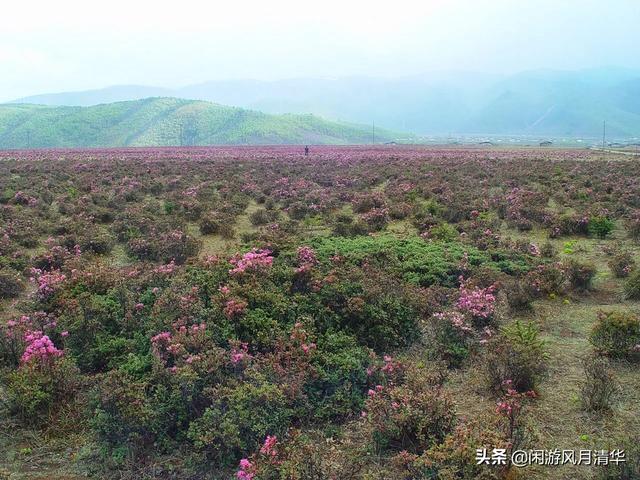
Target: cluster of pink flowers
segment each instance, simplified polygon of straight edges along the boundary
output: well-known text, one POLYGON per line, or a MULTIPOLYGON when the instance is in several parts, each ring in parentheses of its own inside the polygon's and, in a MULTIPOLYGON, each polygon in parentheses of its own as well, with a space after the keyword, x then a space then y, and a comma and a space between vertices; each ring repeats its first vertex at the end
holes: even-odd
POLYGON ((394 361, 392 357, 386 354, 383 358, 384 364, 381 369, 383 372, 388 373, 392 373, 396 368, 395 364, 394 366, 394 361))
POLYGON ((541 254, 541 252, 539 248, 536 244, 532 243, 529 246, 529 253, 534 256, 540 256, 541 254))
POLYGON ((448 311, 446 312, 438 312, 433 315, 434 318, 448 322, 462 333, 473 333, 473 327, 467 323, 463 314, 457 311, 448 311))
POLYGON ((364 221, 371 224, 378 224, 382 222, 386 222, 389 218, 389 209, 385 207, 379 208, 375 207, 370 210, 361 216, 364 221))
POLYGON ((521 400, 525 398, 534 398, 538 395, 532 390, 522 393, 520 393, 512 387, 513 383, 511 379, 508 379, 502 382, 502 387, 507 389, 505 396, 501 401, 497 402, 496 413, 509 417, 513 417, 519 413, 522 407, 521 400))
POLYGON ((165 364, 172 362, 176 364, 169 369, 174 373, 178 370, 178 365, 192 364, 201 359, 199 355, 191 353, 190 351, 201 349, 204 341, 206 340, 206 323, 200 323, 189 326, 183 325, 174 325, 175 332, 164 331, 155 335, 151 338, 152 347, 154 355, 165 364))
POLYGON ((255 476, 255 467, 247 458, 242 458, 239 463, 240 469, 237 471, 236 476, 239 480, 252 480, 255 476))
POLYGON ((232 319, 237 317, 243 313, 247 307, 247 302, 240 300, 229 299, 225 304, 223 311, 224 314, 227 318, 232 319))
POLYGON ((400 374, 403 370, 403 364, 387 354, 383 356, 383 362, 381 363, 377 361, 377 357, 373 352, 370 356, 371 360, 371 364, 366 369, 367 376, 372 377, 380 372, 387 382, 392 381, 390 378, 396 374, 400 374))
POLYGON ((153 270, 154 273, 163 274, 170 274, 174 272, 176 268, 176 265, 173 259, 171 262, 165 265, 162 265, 158 267, 153 270))
POLYGON ((183 191, 182 194, 184 196, 194 198, 197 196, 199 189, 200 188, 196 186, 192 186, 183 191))
POLYGON ((307 246, 302 246, 298 248, 297 253, 298 268, 296 270, 297 273, 309 271, 312 267, 318 264, 318 262, 315 251, 311 247, 307 246))
POLYGON ((270 267, 274 261, 270 250, 263 250, 255 248, 241 256, 237 255, 230 260, 230 263, 235 267, 229 270, 230 274, 234 275, 243 273, 247 271, 258 270, 270 267))
POLYGON ((47 335, 43 335, 43 331, 27 331, 24 338, 26 345, 25 350, 21 358, 21 362, 25 364, 29 362, 33 359, 40 360, 42 363, 47 364, 54 358, 59 357, 63 355, 63 351, 56 348, 53 343, 47 335))
POLYGON ((248 352, 248 344, 244 342, 236 342, 232 344, 231 355, 231 362, 236 365, 252 357, 248 352))
POLYGON ((43 272, 42 270, 32 267, 31 272, 33 276, 29 280, 33 282, 37 282, 37 294, 41 299, 45 299, 54 293, 59 285, 63 283, 67 277, 58 270, 54 270, 50 272, 43 272))
POLYGON ((486 319, 492 316, 495 311, 495 305, 496 299, 493 293, 495 289, 493 285, 486 288, 469 288, 462 277, 460 279, 460 295, 456 305, 461 311, 470 313, 473 317, 478 318, 486 319))
POLYGON ((260 453, 272 457, 276 457, 278 453, 276 449, 277 443, 277 437, 275 436, 268 435, 265 440, 263 445, 260 450, 260 453))
POLYGON ((486 326, 485 326, 481 334, 481 338, 479 342, 482 344, 487 344, 494 334, 494 332, 490 327, 486 326))
POLYGON ((377 385, 376 384, 375 389, 369 389, 367 393, 367 394, 369 397, 373 397, 378 393, 382 392, 384 388, 382 385, 377 385))

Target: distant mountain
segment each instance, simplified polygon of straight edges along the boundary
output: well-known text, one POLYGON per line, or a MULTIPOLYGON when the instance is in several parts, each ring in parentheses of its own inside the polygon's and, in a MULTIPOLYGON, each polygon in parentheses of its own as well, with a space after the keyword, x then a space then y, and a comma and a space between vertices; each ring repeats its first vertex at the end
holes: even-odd
POLYGON ((100 104, 143 99, 153 97, 168 97, 175 96, 172 90, 158 87, 153 87, 134 85, 119 85, 99 89, 73 92, 68 92, 49 94, 36 95, 15 100, 10 103, 15 103, 32 104, 54 106, 91 106, 100 104))
MULTIPOLYGON (((160 97, 139 100, 102 104, 88 107, 15 104, 0 105, 0 148, 148 146, 240 144, 347 144, 370 143, 372 132, 368 127, 345 123, 328 121, 313 115, 273 115, 200 101, 160 97)), ((397 136, 387 131, 376 129, 376 141, 394 140, 397 136)))
POLYGON ((609 135, 620 137, 640 137, 640 71, 612 67, 577 71, 538 70, 512 75, 489 75, 470 72, 437 72, 426 75, 398 78, 351 77, 328 79, 293 79, 273 81, 244 80, 215 81, 168 90, 151 87, 112 87, 100 90, 43 95, 21 99, 21 103, 35 103, 51 105, 88 105, 160 95, 217 102, 276 114, 289 113, 313 113, 327 118, 366 124, 374 123, 384 128, 421 134, 444 134, 467 133, 552 136, 597 137, 601 135, 603 119, 607 121, 609 135))

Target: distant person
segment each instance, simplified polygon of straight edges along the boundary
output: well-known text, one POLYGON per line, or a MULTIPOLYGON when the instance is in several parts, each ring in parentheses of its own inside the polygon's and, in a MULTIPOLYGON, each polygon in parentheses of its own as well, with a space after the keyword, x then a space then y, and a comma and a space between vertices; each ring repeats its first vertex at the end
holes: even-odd
POLYGON ((304 152, 305 156, 308 156, 309 152, 309 146, 307 146, 309 145, 305 146, 304 152))

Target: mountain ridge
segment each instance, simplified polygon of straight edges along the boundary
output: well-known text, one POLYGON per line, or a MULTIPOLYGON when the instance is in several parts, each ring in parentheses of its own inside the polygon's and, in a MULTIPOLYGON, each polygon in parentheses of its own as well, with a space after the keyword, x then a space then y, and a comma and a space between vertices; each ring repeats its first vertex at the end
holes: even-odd
POLYGON ((610 134, 622 137, 640 137, 640 71, 615 67, 573 71, 541 69, 508 75, 447 71, 393 78, 357 76, 329 78, 296 78, 280 80, 219 80, 200 83, 174 89, 129 85, 109 87, 102 89, 27 97, 20 100, 27 103, 70 104, 85 105, 108 102, 113 99, 132 100, 154 96, 158 92, 178 98, 210 101, 273 114, 291 113, 295 114, 312 113, 328 119, 364 124, 372 123, 391 130, 411 132, 418 135, 459 133, 520 134, 563 136, 600 136, 603 119, 610 125, 610 134))
MULTIPOLYGON (((169 97, 151 97, 146 99, 108 103, 85 107, 79 106, 55 106, 20 104, 0 104, 0 148, 103 147, 195 145, 301 144, 357 144, 370 142, 372 133, 367 127, 350 123, 329 121, 314 115, 275 115, 198 100, 188 100, 169 97)), ((400 135, 377 128, 376 137, 379 141, 395 140, 400 135)))

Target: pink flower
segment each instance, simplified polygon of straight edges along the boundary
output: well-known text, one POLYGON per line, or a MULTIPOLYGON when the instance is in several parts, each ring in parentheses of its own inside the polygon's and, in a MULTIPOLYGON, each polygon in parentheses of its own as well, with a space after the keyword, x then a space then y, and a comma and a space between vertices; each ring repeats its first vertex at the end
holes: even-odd
POLYGON ((277 444, 277 437, 268 435, 266 438, 264 443, 260 451, 262 454, 267 455, 273 457, 277 456, 276 446, 277 444))
POLYGON ((66 337, 70 334, 69 333, 68 331, 64 331, 60 333, 61 337, 66 337))
POLYGON ((247 307, 247 303, 243 301, 239 300, 230 299, 226 303, 223 311, 226 317, 230 319, 237 317, 243 313, 247 307))
POLYGON ((304 343, 301 346, 301 347, 304 352, 304 353, 308 353, 316 348, 316 344, 315 343, 311 343, 307 345, 308 344, 304 343))
POLYGON ((235 267, 229 270, 230 275, 235 275, 243 273, 247 271, 255 271, 267 268, 271 266, 273 262, 273 258, 270 250, 260 250, 255 248, 241 256, 237 255, 229 261, 235 267))
POLYGON ((63 351, 56 348, 53 343, 47 335, 43 335, 41 331, 26 331, 24 339, 27 344, 24 352, 21 358, 21 363, 26 364, 33 360, 48 364, 53 358, 63 356, 63 351))
POLYGON ((461 276, 460 296, 456 305, 461 311, 470 313, 473 317, 486 319, 494 315, 496 298, 493 294, 495 288, 493 285, 484 289, 476 287, 472 289, 468 287, 463 278, 461 276))
POLYGON ((241 469, 237 471, 236 476, 239 480, 252 480, 256 474, 253 472, 254 466, 247 458, 241 459, 239 464, 241 469))

